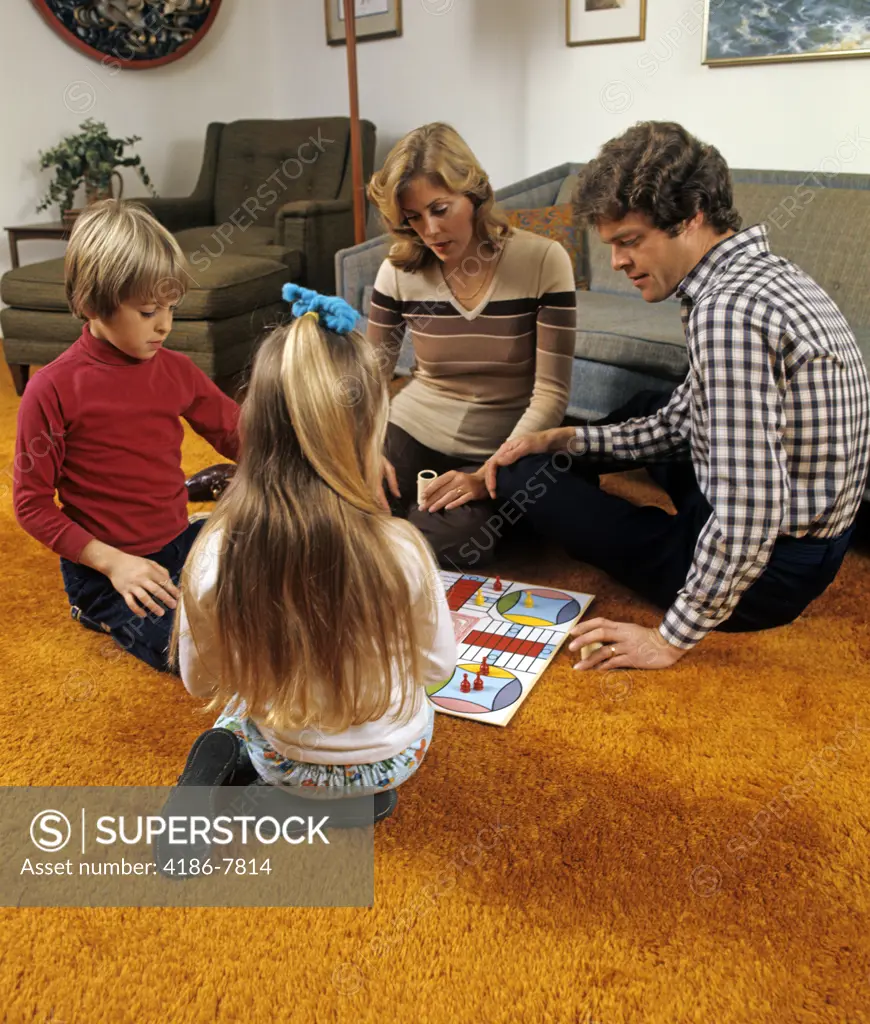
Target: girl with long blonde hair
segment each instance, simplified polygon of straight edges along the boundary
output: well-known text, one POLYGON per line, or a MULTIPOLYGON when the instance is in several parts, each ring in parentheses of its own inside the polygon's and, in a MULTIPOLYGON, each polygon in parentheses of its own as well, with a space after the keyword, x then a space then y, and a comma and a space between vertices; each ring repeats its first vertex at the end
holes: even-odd
MULTIPOLYGON (((430 550, 414 526, 389 516, 380 491, 381 461, 388 411, 387 391, 374 348, 353 326, 358 315, 342 300, 288 285, 284 293, 298 319, 270 333, 256 355, 240 421, 241 454, 237 471, 194 547, 181 580, 182 602, 175 635, 183 684, 191 694, 210 698, 210 708, 225 707, 207 743, 231 750, 230 735, 241 741, 259 778, 306 795, 352 796, 391 791, 414 772, 429 747, 434 719, 425 686, 448 678, 456 665, 456 645, 444 591, 430 550)), ((206 782, 223 783, 228 773, 219 771, 206 782)))

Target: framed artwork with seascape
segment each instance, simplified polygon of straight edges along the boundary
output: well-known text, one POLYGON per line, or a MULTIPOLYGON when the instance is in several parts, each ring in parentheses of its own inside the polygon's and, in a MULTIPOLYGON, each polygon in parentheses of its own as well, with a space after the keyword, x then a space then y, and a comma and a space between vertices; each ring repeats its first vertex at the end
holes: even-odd
POLYGON ((705 0, 703 47, 703 63, 711 66, 870 56, 870 0, 767 0, 763 4, 753 0, 705 0))

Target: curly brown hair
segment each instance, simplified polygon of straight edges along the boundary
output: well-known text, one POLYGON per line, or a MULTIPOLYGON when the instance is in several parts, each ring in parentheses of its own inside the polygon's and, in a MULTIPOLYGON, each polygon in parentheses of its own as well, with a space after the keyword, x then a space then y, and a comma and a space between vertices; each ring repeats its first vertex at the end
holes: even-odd
POLYGON ((474 206, 475 230, 477 238, 495 252, 499 250, 512 230, 506 216, 495 204, 493 189, 487 175, 466 143, 451 125, 441 122, 434 122, 413 130, 397 143, 388 155, 381 170, 374 174, 368 185, 368 197, 377 208, 393 241, 388 259, 399 269, 415 272, 437 261, 437 257, 422 241, 402 214, 399 196, 412 178, 422 174, 436 181, 450 192, 466 194, 474 206))
POLYGON ((573 196, 574 215, 579 225, 595 224, 603 220, 620 220, 630 212, 646 214, 655 227, 673 237, 680 233, 685 222, 701 211, 710 226, 721 234, 730 229, 739 230, 742 220, 733 203, 733 191, 730 173, 724 158, 716 148, 702 142, 676 123, 650 121, 636 124, 621 136, 606 143, 596 158, 582 169, 573 196))

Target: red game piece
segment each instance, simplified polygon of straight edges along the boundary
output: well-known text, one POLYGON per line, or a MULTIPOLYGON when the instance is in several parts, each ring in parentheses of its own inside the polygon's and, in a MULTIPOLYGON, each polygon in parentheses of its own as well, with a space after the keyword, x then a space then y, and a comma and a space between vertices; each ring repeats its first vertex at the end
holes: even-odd
POLYGON ((492 588, 496 591, 500 591, 503 589, 503 585, 500 576, 497 575, 492 588))
POLYGON ((478 673, 475 678, 474 682, 473 687, 475 691, 480 691, 484 689, 484 684, 482 679, 480 673, 478 673))
POLYGON ((464 674, 460 687, 461 692, 468 693, 471 689, 471 685, 468 679, 467 674, 464 674))
POLYGON ((483 656, 481 661, 479 673, 481 675, 489 675, 489 668, 486 656, 483 656))

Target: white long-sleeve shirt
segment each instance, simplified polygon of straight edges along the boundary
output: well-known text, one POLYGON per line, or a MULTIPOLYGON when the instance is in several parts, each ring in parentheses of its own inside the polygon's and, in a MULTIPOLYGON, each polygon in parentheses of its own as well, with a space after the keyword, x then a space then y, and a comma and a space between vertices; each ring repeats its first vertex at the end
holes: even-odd
MULTIPOLYGON (((401 684, 396 668, 392 679, 393 700, 386 714, 378 720, 354 726, 340 732, 328 732, 311 725, 304 728, 267 728, 254 718, 255 723, 268 743, 280 754, 289 759, 318 764, 367 764, 382 761, 397 755, 425 733, 430 713, 425 687, 442 682, 453 673, 458 658, 452 620, 440 576, 432 557, 420 551, 409 533, 414 528, 402 520, 389 520, 388 524, 400 562, 406 571, 420 645, 422 672, 416 691, 414 713, 406 723, 396 723, 395 716, 401 699, 401 684)), ((179 660, 181 676, 186 689, 193 696, 207 697, 213 693, 215 681, 206 664, 207 652, 214 641, 204 625, 198 638, 199 650, 206 652, 206 659, 202 658, 192 640, 182 599, 180 606, 179 660)), ((216 587, 219 572, 220 532, 214 532, 189 569, 190 586, 199 599, 216 587)), ((372 599, 377 600, 377 585, 372 581, 372 599)))

